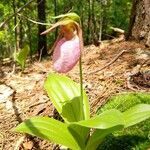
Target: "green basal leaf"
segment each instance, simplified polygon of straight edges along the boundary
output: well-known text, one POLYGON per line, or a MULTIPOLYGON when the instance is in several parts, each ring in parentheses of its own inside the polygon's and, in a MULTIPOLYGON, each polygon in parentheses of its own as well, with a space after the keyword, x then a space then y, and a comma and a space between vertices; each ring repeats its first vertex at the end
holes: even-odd
POLYGON ((22 69, 26 68, 25 67, 25 64, 27 57, 29 53, 29 46, 27 45, 17 53, 14 53, 14 58, 16 62, 18 62, 22 69))
POLYGON ((54 119, 53 119, 46 117, 34 117, 18 125, 14 130, 18 132, 31 134, 32 135, 39 137, 43 139, 45 139, 49 141, 55 142, 55 143, 63 145, 74 150, 80 150, 80 148, 79 146, 73 137, 70 133, 67 127, 67 124, 61 122, 54 119))
POLYGON ((56 19, 68 17, 68 18, 78 22, 80 21, 80 17, 75 13, 67 13, 65 14, 64 14, 53 17, 52 18, 56 19))
POLYGON ((72 135, 76 140, 78 144, 81 148, 81 150, 84 150, 86 146, 86 143, 88 139, 90 133, 90 129, 76 124, 70 124, 68 127, 69 130, 72 135))
POLYGON ((124 112, 123 111, 123 115, 125 122, 125 126, 126 128, 130 126, 134 125, 143 121, 149 118, 150 118, 150 105, 146 104, 139 104, 135 106, 124 112))
MULTIPOLYGON (((148 148, 150 141, 148 138, 149 133, 150 129, 150 118, 146 120, 135 125, 118 132, 117 132, 111 136, 108 137, 98 149, 113 149, 111 148, 117 149, 120 145, 121 149, 125 149, 127 146, 131 146, 132 148, 130 149, 140 149, 144 150, 144 149, 148 148), (147 144, 147 148, 146 146, 147 144)), ((128 92, 126 93, 121 93, 111 97, 106 104, 102 107, 100 107, 98 113, 100 113, 106 110, 111 109, 117 109, 121 111, 122 112, 124 112, 130 108, 138 104, 150 104, 150 93, 146 92, 128 92)))
POLYGON ((121 112, 117 110, 114 109, 106 111, 101 114, 86 120, 80 121, 75 124, 77 124, 85 127, 99 129, 105 129, 120 125, 124 125, 125 124, 123 116, 121 112))
POLYGON ((78 121, 82 119, 89 119, 90 114, 89 105, 88 99, 86 94, 83 90, 83 107, 77 109, 78 104, 79 106, 79 102, 78 98, 80 97, 80 85, 76 83, 69 78, 63 75, 57 74, 50 74, 47 78, 45 82, 44 87, 47 92, 50 99, 57 110, 64 119, 65 121, 69 122, 72 116, 78 116, 78 114, 79 114, 81 115, 76 119, 80 119, 78 121), (69 107, 74 107, 73 110, 78 109, 75 111, 70 111, 71 108, 69 107), (65 114, 68 110, 69 114, 65 114), (73 102, 69 103, 68 102, 72 101, 73 99, 73 102), (67 110, 62 109, 64 108, 67 108, 67 110), (71 105, 74 103, 76 103, 75 105, 71 105), (84 118, 81 118, 81 116, 84 116, 84 118), (83 112, 83 114, 80 114, 81 112, 83 112), (63 116, 64 114, 65 116, 65 117, 63 116))
POLYGON ((85 150, 96 150, 100 143, 104 140, 106 136, 116 131, 123 129, 124 126, 122 125, 116 125, 116 126, 106 129, 100 130, 102 129, 96 129, 93 133, 89 139, 87 144, 85 150))
MULTIPOLYGON (((121 129, 124 127, 124 123, 123 116, 118 110, 110 110, 108 111, 107 111, 98 116, 93 117, 90 119, 77 122, 75 122, 69 125, 68 128, 69 129, 71 133, 74 137, 82 149, 95 150, 96 148, 99 144, 105 137, 107 135, 113 132, 114 131, 121 129), (75 128, 79 128, 79 126, 86 128, 84 129, 90 128, 88 129, 92 128, 96 129, 92 135, 89 139, 87 145, 86 142, 88 134, 85 135, 86 139, 86 140, 83 139, 85 138, 81 136, 80 130, 74 130, 75 128), (83 143, 85 144, 83 145, 81 145, 80 142, 83 143), (86 149, 85 147, 86 144, 86 149)), ((89 133, 88 131, 87 133, 89 133)))
MULTIPOLYGON (((81 106, 81 97, 75 97, 73 100, 69 101, 64 105, 63 106, 61 115, 66 118, 67 118, 67 121, 72 122, 77 122, 84 119, 83 112, 83 111, 80 106, 81 106)), ((79 126, 72 124, 74 125, 72 125, 68 128, 73 137, 75 138, 79 145, 80 145, 81 149, 84 149, 86 144, 86 141, 90 132, 90 129, 89 129, 85 127, 81 126, 77 125, 79 126)))
POLYGON ((61 115, 65 118, 66 118, 68 122, 76 122, 84 119, 83 113, 83 109, 79 106, 81 106, 80 102, 81 104, 81 97, 74 97, 73 99, 65 103, 62 107, 62 111, 61 115))

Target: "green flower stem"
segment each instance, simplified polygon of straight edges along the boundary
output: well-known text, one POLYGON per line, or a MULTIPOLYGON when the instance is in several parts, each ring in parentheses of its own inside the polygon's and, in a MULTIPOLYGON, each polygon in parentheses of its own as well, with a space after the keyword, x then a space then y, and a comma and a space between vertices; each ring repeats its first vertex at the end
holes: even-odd
POLYGON ((81 101, 81 108, 83 108, 83 81, 82 68, 82 56, 80 56, 79 63, 80 77, 80 87, 81 101))
MULTIPOLYGON (((80 45, 81 55, 79 60, 79 64, 80 76, 80 87, 81 101, 80 106, 81 104, 81 108, 83 108, 84 103, 83 102, 83 80, 82 67, 82 59, 83 45, 84 45, 83 42, 82 30, 79 26, 78 30, 79 28, 79 33, 80 45)), ((80 113, 85 114, 83 112, 80 113)), ((81 21, 80 24, 81 26, 81 21)), ((85 117, 84 115, 83 117, 85 117)))

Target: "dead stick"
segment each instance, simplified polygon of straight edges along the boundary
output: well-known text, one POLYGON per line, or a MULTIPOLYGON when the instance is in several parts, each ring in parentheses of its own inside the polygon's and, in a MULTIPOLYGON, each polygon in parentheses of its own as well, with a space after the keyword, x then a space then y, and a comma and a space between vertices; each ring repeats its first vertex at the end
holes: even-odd
POLYGON ((102 67, 102 68, 89 72, 88 74, 91 74, 96 73, 103 70, 104 69, 108 67, 112 64, 125 52, 126 52, 126 50, 122 50, 118 55, 107 64, 102 67))
POLYGON ((39 62, 41 61, 41 60, 44 47, 44 46, 40 49, 39 62))

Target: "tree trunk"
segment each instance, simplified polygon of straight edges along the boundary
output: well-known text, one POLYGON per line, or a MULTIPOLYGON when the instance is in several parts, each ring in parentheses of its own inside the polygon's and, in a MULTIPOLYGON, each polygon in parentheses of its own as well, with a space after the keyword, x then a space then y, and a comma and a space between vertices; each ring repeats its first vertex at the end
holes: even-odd
MULTIPOLYGON (((57 16, 57 0, 54 0, 54 16, 57 16)), ((56 28, 55 33, 55 39, 56 39, 58 34, 58 30, 56 28)), ((57 23, 57 18, 56 21, 57 23)))
POLYGON ((91 18, 92 20, 91 16, 92 18, 91 13, 91 0, 88 0, 88 4, 89 2, 88 7, 89 7, 88 10, 88 20, 87 25, 88 25, 87 29, 87 33, 86 44, 91 44, 91 25, 92 21, 91 18))
POLYGON ((28 44, 29 42, 30 52, 30 58, 32 61, 32 40, 31 35, 32 31, 31 26, 29 21, 27 19, 28 32, 28 42, 29 40, 28 44))
MULTIPOLYGON (((17 17, 15 14, 14 18, 14 22, 15 34, 15 52, 18 52, 19 46, 18 33, 18 28, 17 21, 17 17)), ((14 13, 16 13, 16 9, 17 5, 16 7, 16 1, 14 0, 13 1, 12 6, 13 4, 13 9, 14 13)))
POLYGON ((97 1, 93 0, 92 1, 92 30, 91 28, 92 32, 92 42, 95 46, 99 46, 99 42, 98 35, 97 27, 98 25, 96 19, 97 21, 95 10, 96 7, 94 6, 96 6, 95 3, 97 1))
POLYGON ((20 17, 20 19, 19 32, 19 48, 21 48, 22 50, 23 46, 23 21, 21 19, 20 17))
POLYGON ((144 42, 145 45, 149 47, 150 47, 150 0, 133 0, 133 4, 132 8, 131 13, 130 23, 128 32, 126 36, 126 39, 130 39, 128 38, 132 37, 137 40, 140 41, 144 42))
MULTIPOLYGON (((47 55, 47 42, 46 35, 41 35, 43 36, 39 35, 44 31, 46 30, 46 26, 42 25, 38 25, 38 52, 39 56, 43 56, 47 55)), ((46 22, 46 18, 45 7, 46 0, 37 0, 38 14, 38 21, 42 22, 46 22)))

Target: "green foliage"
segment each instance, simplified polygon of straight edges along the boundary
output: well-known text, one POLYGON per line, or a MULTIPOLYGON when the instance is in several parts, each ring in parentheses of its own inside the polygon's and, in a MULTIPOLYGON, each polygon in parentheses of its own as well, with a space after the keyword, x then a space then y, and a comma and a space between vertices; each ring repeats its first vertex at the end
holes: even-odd
POLYGON ((110 12, 109 12, 111 20, 110 19, 111 24, 116 26, 120 28, 127 29, 129 18, 131 5, 131 1, 129 0, 120 1, 116 0, 113 0, 113 1, 110 7, 110 12))
POLYGON ((80 105, 81 100, 80 95, 79 97, 76 97, 69 101, 64 105, 63 105, 62 109, 62 113, 61 113, 64 118, 68 118, 66 119, 70 122, 76 122, 84 119, 83 114, 84 116, 83 111, 81 106, 80 108, 81 104, 80 105))
MULTIPOLYGON (((1 3, 0 5, 0 16, 3 16, 4 14, 4 7, 1 3)), ((0 20, 1 22, 1 17, 0 20)))
POLYGON ((4 41, 4 31, 0 31, 0 41, 4 41))
POLYGON ((132 126, 136 124, 149 118, 150 116, 150 105, 146 104, 139 104, 133 107, 122 113, 118 110, 114 109, 110 109, 99 114, 89 119, 89 106, 85 92, 84 93, 83 104, 81 103, 80 96, 80 86, 69 78, 65 76, 56 74, 50 74, 45 82, 45 88, 51 100, 58 111, 65 121, 64 123, 55 120, 50 118, 44 117, 34 117, 22 123, 16 127, 15 131, 24 133, 28 133, 32 135, 35 135, 44 139, 58 143, 63 145, 71 149, 76 150, 96 150, 99 144, 103 142, 105 137, 115 131, 132 126), (94 129, 92 133, 90 133, 90 128, 94 129), (72 112, 71 110, 72 107, 72 112))
POLYGON ((80 17, 75 13, 66 13, 68 14, 64 14, 57 16, 51 18, 58 19, 69 18, 70 19, 77 22, 80 22, 80 17))
MULTIPOLYGON (((89 1, 84 0, 80 1, 76 0, 57 0, 55 6, 53 1, 46 1, 46 14, 47 22, 54 23, 57 19, 65 16, 58 14, 64 14, 68 12, 73 19, 78 22, 79 17, 75 14, 71 12, 76 12, 80 16, 82 24, 85 44, 89 44, 93 42, 95 38, 98 40, 100 29, 100 22, 103 21, 102 28, 102 36, 104 40, 110 37, 113 33, 110 27, 117 27, 122 29, 127 30, 129 22, 130 11, 132 2, 129 0, 121 0, 123 1, 115 0, 93 0, 89 5, 89 1), (52 18, 56 15, 60 15, 55 18, 52 18), (89 38, 88 41, 85 39, 89 38)), ((16 40, 20 43, 23 42, 23 45, 30 44, 30 53, 33 54, 37 52, 38 42, 38 25, 30 22, 27 18, 37 21, 41 21, 37 19, 37 2, 33 2, 21 12, 17 17, 17 27, 14 23, 14 17, 8 22, 2 30, 6 30, 3 40, 1 37, 0 44, 0 48, 1 50, 0 55, 4 57, 11 57, 13 54, 16 41, 15 32, 14 28, 17 28, 17 33, 18 39, 16 40)), ((4 21, 11 15, 14 13, 13 2, 14 1, 2 0, 0 2, 0 25, 4 21)), ((49 49, 52 46, 55 39, 55 34, 47 35, 47 41, 49 49)), ((21 1, 16 0, 16 10, 23 6, 24 4, 28 2, 27 0, 21 1)))
POLYGON ((64 119, 64 120, 69 121, 69 120, 72 122, 73 121, 79 121, 84 119, 88 119, 90 114, 89 109, 89 104, 87 96, 85 92, 83 92, 83 103, 82 105, 77 103, 78 104, 74 104, 77 102, 81 102, 80 99, 80 85, 76 83, 69 78, 65 76, 57 74, 52 74, 50 75, 49 75, 44 85, 45 89, 47 92, 50 99, 53 103, 58 112, 61 114, 64 119), (74 114, 69 113, 71 109, 71 107, 73 107, 72 109, 74 114), (76 108, 79 106, 80 106, 78 109, 76 108), (64 108, 66 109, 68 110, 64 110, 64 108), (72 119, 72 121, 69 119, 71 119, 72 117, 72 119), (79 120, 75 120, 78 118, 79 120), (71 117, 69 115, 72 115, 71 117), (74 116, 73 119, 72 116, 74 116), (67 111, 68 113, 65 112, 67 111), (65 89, 65 93, 64 91, 65 89), (84 104, 84 108, 83 106, 84 104))
POLYGON ((44 139, 57 143, 59 143, 68 147, 72 149, 77 150, 79 149, 78 145, 70 133, 67 127, 68 125, 56 120, 46 117, 34 117, 30 119, 21 124, 15 128, 15 131, 23 132, 23 133, 25 132, 35 136, 37 136, 43 139, 44 139))
POLYGON ((141 104, 142 103, 146 104, 150 104, 150 94, 148 93, 125 93, 123 94, 118 94, 117 96, 113 96, 108 100, 108 104, 107 102, 103 107, 98 109, 97 113, 100 113, 106 110, 111 109, 118 109, 123 112, 124 111, 137 104, 141 104))
POLYGON ((104 130, 98 130, 98 129, 95 131, 94 132, 91 136, 87 144, 86 149, 89 150, 96 150, 100 143, 101 144, 103 142, 106 136, 114 132, 122 129, 122 126, 120 125, 115 126, 110 128, 108 128, 104 130))
MULTIPOLYGON (((116 133, 112 135, 107 137, 105 141, 103 142, 99 148, 99 150, 120 150, 120 149, 124 150, 128 149, 129 150, 145 150, 149 148, 150 142, 150 137, 149 139, 150 132, 150 128, 149 123, 150 125, 150 119, 147 120, 142 122, 137 125, 132 126, 123 130, 124 131, 116 132, 116 133)), ((99 108, 97 112, 98 114, 110 109, 117 109, 123 112, 127 110, 131 107, 133 107, 138 104, 144 103, 146 104, 150 104, 150 94, 148 93, 123 93, 125 94, 120 94, 116 96, 111 97, 105 105, 101 108, 99 108)), ((130 112, 129 115, 131 115, 130 112)), ((146 108, 145 111, 147 110, 146 108)))
POLYGON ((150 114, 150 107, 149 107, 150 105, 144 104, 140 104, 142 105, 136 105, 130 109, 126 111, 123 113, 123 117, 125 120, 125 128, 129 127, 130 126, 134 125, 145 120, 149 118, 150 114), (143 109, 144 107, 144 111, 143 109))
POLYGON ((109 128, 119 125, 124 126, 124 121, 123 116, 119 111, 114 109, 115 110, 111 109, 113 110, 109 110, 104 112, 103 113, 93 117, 89 119, 77 122, 77 124, 85 127, 97 129, 102 129, 100 130, 109 128))
POLYGON ((14 60, 20 65, 22 70, 25 68, 25 65, 27 57, 29 53, 29 48, 27 44, 26 46, 17 53, 14 53, 14 60))
POLYGON ((11 47, 11 46, 14 41, 14 39, 12 39, 12 35, 10 35, 11 31, 10 32, 6 30, 2 30, 1 32, 0 30, 0 57, 3 57, 1 58, 6 57, 12 57, 12 51, 13 53, 12 48, 14 47, 11 47))

